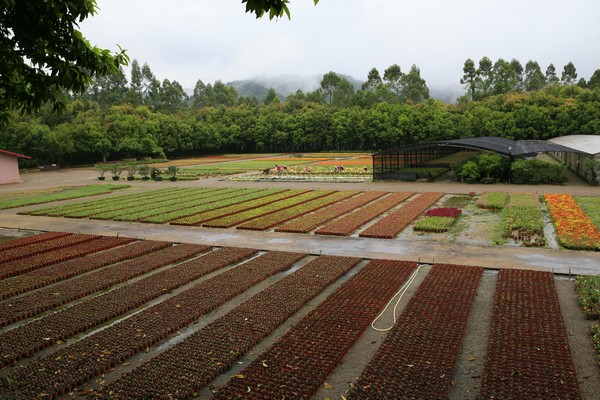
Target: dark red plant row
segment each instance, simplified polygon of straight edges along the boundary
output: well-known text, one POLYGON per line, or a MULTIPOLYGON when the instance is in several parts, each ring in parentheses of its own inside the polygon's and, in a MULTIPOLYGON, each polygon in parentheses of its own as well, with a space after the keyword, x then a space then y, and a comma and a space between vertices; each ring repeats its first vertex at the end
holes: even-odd
POLYGON ((524 270, 500 270, 496 287, 490 333, 482 383, 481 399, 582 399, 572 358, 566 330, 562 316, 552 273, 548 272, 524 270))
POLYGON ((291 232, 306 233, 331 220, 365 205, 385 195, 388 192, 376 191, 359 194, 356 196, 312 213, 290 221, 275 229, 276 232, 291 232))
POLYGON ((72 234, 70 235, 62 236, 10 249, 3 251, 0 258, 0 271, 4 270, 4 264, 10 263, 12 261, 24 259, 32 256, 65 248, 101 238, 97 235, 81 234, 72 234))
MULTIPOLYGON (((171 246, 172 244, 168 242, 150 241, 140 241, 127 246, 122 246, 99 253, 95 253, 59 264, 36 270, 0 281, 0 301, 13 296, 46 286, 99 268, 136 257, 171 246)), ((118 238, 117 242, 124 245, 133 240, 128 238, 118 238)))
MULTIPOLYGON (((222 273, 162 302, 148 308, 122 321, 44 357, 35 360, 23 368, 19 368, 6 376, 17 386, 10 393, 30 398, 38 397, 40 393, 45 393, 52 398, 69 391, 160 341, 268 277, 287 269, 304 255, 298 254, 271 252, 251 260, 237 267, 222 273)), ((222 251, 231 255, 236 251, 239 258, 255 254, 256 250, 244 249, 221 249, 214 253, 222 251)), ((0 391, 9 389, 7 380, 0 380, 0 391)), ((136 397, 140 393, 128 393, 128 397, 136 397)), ((212 263, 223 264, 214 257, 212 263)))
POLYGON ((360 237, 382 238, 391 239, 398 235, 404 229, 426 210, 441 198, 445 194, 440 192, 426 192, 394 212, 385 217, 359 234, 360 237))
POLYGON ((393 193, 381 199, 358 210, 315 231, 316 234, 348 236, 358 229, 361 226, 401 203, 413 195, 413 192, 400 192, 393 193))
POLYGON ((213 399, 266 398, 280 399, 287 398, 310 399, 335 367, 336 367, 364 330, 416 267, 415 262, 373 260, 356 275, 350 279, 283 337, 244 369, 217 392, 213 399))
MULTIPOLYGON (((64 282, 9 300, 0 303, 0 327, 4 326, 54 308, 70 302, 101 291, 170 264, 210 250, 209 246, 199 247, 195 245, 191 247, 179 246, 164 250, 159 253, 150 253, 122 263, 64 282)), ((113 258, 109 252, 107 258, 113 258)))
POLYGON ((460 215, 462 212, 462 210, 457 208, 435 208, 426 211, 425 216, 446 217, 457 219, 460 215))
MULTIPOLYGON (((219 252, 214 252, 200 258, 191 260, 133 283, 84 301, 18 327, 0 335, 0 366, 9 364, 49 346, 59 340, 64 340, 76 334, 87 330, 138 307, 148 301, 189 282, 239 259, 238 252, 223 250, 219 252)), ((201 245, 183 244, 152 254, 155 264, 163 266, 178 262, 206 251, 209 247, 201 245)))
POLYGON ((441 264, 434 266, 413 296, 386 339, 365 369, 347 399, 448 399, 448 391, 451 386, 455 368, 478 285, 483 272, 482 268, 441 264))
MULTIPOLYGON (((30 257, 10 262, 0 266, 0 279, 3 279, 23 274, 31 271, 91 254, 118 246, 124 243, 122 239, 114 237, 104 237, 92 235, 85 236, 94 236, 93 240, 73 245, 69 247, 51 251, 46 253, 36 254, 34 249, 30 257)), ((80 235, 70 235, 74 237, 80 235)), ((132 241, 135 239, 128 239, 127 240, 132 241)))
POLYGON ((133 393, 142 398, 168 398, 187 399, 192 397, 194 392, 206 385, 212 378, 226 370, 245 353, 250 350, 261 340, 278 327, 305 304, 329 285, 361 261, 356 258, 321 256, 251 298, 230 312, 138 368, 123 376, 103 391, 103 398, 124 398, 133 393))
POLYGON ((6 250, 41 242, 65 236, 72 235, 71 233, 61 232, 46 232, 35 235, 23 237, 0 243, 0 258, 2 253, 6 250))

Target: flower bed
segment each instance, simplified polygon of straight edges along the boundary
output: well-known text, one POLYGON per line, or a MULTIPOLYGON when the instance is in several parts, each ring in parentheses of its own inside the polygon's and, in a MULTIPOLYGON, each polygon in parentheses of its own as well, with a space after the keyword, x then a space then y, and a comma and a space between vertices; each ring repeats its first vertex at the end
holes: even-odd
MULTIPOLYGON (((144 241, 139 242, 126 246, 122 246, 135 240, 127 238, 110 238, 109 240, 114 241, 116 248, 67 261, 59 264, 36 270, 0 281, 0 301, 16 295, 76 276, 77 275, 118 262, 133 258, 170 246, 168 242, 144 241)), ((97 240, 90 244, 101 244, 97 240)))
POLYGON ((133 278, 147 273, 182 259, 210 250, 209 246, 196 246, 190 247, 180 247, 167 249, 159 253, 152 253, 138 257, 132 260, 97 271, 26 295, 0 303, 0 327, 30 317, 80 298, 96 293, 133 278))
POLYGON ((586 319, 600 319, 600 275, 596 275, 594 276, 577 276, 575 283, 575 287, 579 297, 579 301, 586 319))
POLYGON ((276 202, 272 202, 266 205, 254 208, 220 218, 214 219, 208 222, 202 224, 202 226, 209 227, 228 228, 262 216, 312 200, 332 194, 335 191, 314 190, 292 197, 281 200, 276 202))
POLYGON ((284 398, 311 398, 334 368, 338 365, 347 352, 389 299, 415 268, 414 262, 376 260, 371 262, 344 284, 286 334, 220 389, 213 398, 218 399, 242 398, 251 393, 253 397, 284 398))
POLYGON ((387 192, 378 191, 362 193, 339 203, 336 203, 325 208, 292 220, 283 224, 275 229, 276 232, 288 232, 307 233, 326 222, 363 206, 385 195, 387 192))
POLYGON ((70 235, 72 235, 71 233, 61 232, 46 232, 39 234, 15 239, 0 243, 0 257, 2 257, 3 252, 7 250, 28 245, 58 238, 70 235))
POLYGON ((347 399, 437 399, 448 398, 448 391, 453 383, 454 372, 465 333, 467 324, 479 282, 483 272, 483 268, 451 265, 435 265, 413 296, 390 333, 363 372, 347 399))
POLYGON ((111 394, 108 398, 116 398, 134 392, 148 398, 166 398, 170 392, 177 398, 190 398, 194 392, 204 386, 212 378, 227 369, 255 345, 279 326, 311 299, 360 261, 356 258, 321 256, 248 300, 230 312, 160 355, 131 372, 107 387, 103 394, 111 394))
POLYGON ((359 234, 360 237, 382 238, 391 239, 396 236, 426 210, 441 198, 445 194, 440 192, 426 192, 394 212, 382 219, 359 234))
MULTIPOLYGON (((238 259, 240 251, 229 251, 234 254, 229 256, 227 251, 211 253, 204 257, 192 260, 146 278, 74 305, 15 328, 0 335, 0 366, 9 364, 17 360, 30 355, 60 340, 64 340, 76 334, 89 329, 135 308, 156 297, 213 271, 216 265, 220 268, 238 259), (209 263, 208 271, 199 267, 209 263)), ((155 264, 166 265, 181 261, 205 251, 208 246, 185 244, 160 251, 152 256, 155 264)))
MULTIPOLYGON (((200 283, 189 289, 162 302, 152 306, 126 319, 47 356, 36 359, 23 368, 17 369, 7 375, 15 384, 15 393, 28 398, 36 397, 42 392, 47 393, 49 397, 55 397, 102 373, 131 356, 142 351, 223 304, 235 296, 274 274, 285 270, 304 255, 287 253, 289 256, 277 256, 277 251, 266 254, 200 283), (68 374, 60 373, 69 370, 68 374)), ((233 256, 237 254, 237 259, 247 257, 256 252, 255 250, 230 248, 218 250, 233 256)), ((211 259, 212 270, 223 267, 222 257, 216 256, 211 259)), ((154 383, 158 376, 149 375, 145 378, 148 385, 154 383)), ((0 389, 7 387, 7 380, 1 380, 0 389)), ((323 277, 314 277, 315 282, 323 277)))
POLYGON ((565 328, 555 287, 553 274, 548 272, 521 270, 501 270, 497 282, 488 344, 481 391, 481 397, 487 399, 582 399, 578 384, 565 328))
POLYGON ((349 236, 361 226, 401 203, 413 195, 413 192, 399 192, 392 193, 366 206, 354 211, 354 212, 315 231, 316 234, 349 236))
MULTIPOLYGON (((0 266, 0 279, 3 279, 26 273, 33 270, 43 268, 55 264, 111 248, 117 245, 115 240, 108 240, 99 236, 93 235, 84 235, 84 242, 67 247, 40 254, 33 254, 29 257, 13 261, 0 266), (88 240, 90 236, 93 240, 88 240)), ((80 235, 72 235, 75 236, 82 236, 80 235)))
POLYGON ((291 207, 265 215, 265 216, 254 219, 246 223, 237 226, 237 229, 256 230, 265 230, 305 214, 319 209, 336 202, 341 201, 358 193, 355 191, 338 191, 326 196, 322 197, 291 207))
POLYGON ((600 324, 594 324, 590 329, 592 337, 592 340, 596 349, 596 351, 598 355, 597 360, 598 360, 598 364, 600 364, 600 324))
POLYGON ((545 194, 544 196, 556 228, 560 244, 566 248, 572 249, 591 250, 600 250, 600 232, 579 206, 570 194, 545 194))
POLYGON ((461 213, 462 210, 455 208, 434 208, 436 209, 427 210, 424 216, 417 221, 413 227, 415 231, 434 232, 445 232, 449 230, 461 213))
POLYGON ((175 225, 198 225, 211 220, 224 217, 244 211, 263 206, 308 192, 305 190, 286 190, 272 193, 270 192, 260 196, 245 199, 245 201, 232 201, 219 203, 217 207, 203 208, 199 208, 195 210, 187 216, 177 219, 170 219, 170 224, 175 225))
POLYGON ((484 192, 479 198, 476 203, 479 208, 495 210, 499 210, 503 209, 506 204, 509 197, 508 193, 502 192, 484 192))
POLYGON ((97 195, 109 193, 113 191, 131 187, 128 185, 111 185, 92 185, 77 187, 62 188, 54 192, 38 194, 36 193, 24 193, 22 196, 9 198, 0 200, 0 209, 10 208, 56 201, 97 195))
POLYGON ((41 254, 69 247, 82 243, 98 239, 101 236, 84 234, 72 234, 53 238, 51 239, 5 250, 1 252, 0 263, 0 275, 3 268, 2 264, 8 264, 13 261, 28 258, 35 254, 41 254))
POLYGON ((504 237, 513 239, 523 243, 526 246, 540 247, 545 245, 546 242, 544 234, 544 224, 540 202, 538 196, 533 193, 515 193, 510 195, 510 198, 506 207, 502 210, 501 215, 504 233, 504 237))

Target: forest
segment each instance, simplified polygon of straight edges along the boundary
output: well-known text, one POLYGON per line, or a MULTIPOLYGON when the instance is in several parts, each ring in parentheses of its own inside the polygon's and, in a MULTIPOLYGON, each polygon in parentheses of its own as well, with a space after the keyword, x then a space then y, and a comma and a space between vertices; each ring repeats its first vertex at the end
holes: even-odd
POLYGON ((21 160, 23 167, 52 163, 63 165, 87 165, 102 161, 149 157, 175 158, 230 152, 239 153, 325 151, 376 151, 419 142, 482 136, 496 136, 514 139, 546 139, 569 134, 600 134, 600 68, 589 79, 579 78, 572 62, 564 66, 560 74, 552 63, 543 71, 537 62, 529 61, 523 66, 517 59, 493 61, 484 56, 478 63, 470 59, 465 62, 460 80, 466 92, 452 105, 430 98, 426 83, 415 64, 404 73, 397 63, 385 69, 383 76, 375 67, 370 71, 361 87, 357 88, 341 75, 331 72, 324 74, 318 89, 305 93, 299 90, 286 96, 270 88, 263 89, 264 97, 239 96, 235 88, 220 81, 206 84, 199 79, 190 97, 177 81, 157 80, 148 64, 140 65, 137 60, 132 60, 129 78, 122 69, 117 74, 95 77, 84 94, 65 93, 66 108, 57 115, 49 105, 33 115, 13 112, 10 122, 0 132, 1 148, 31 156, 33 160, 21 160))

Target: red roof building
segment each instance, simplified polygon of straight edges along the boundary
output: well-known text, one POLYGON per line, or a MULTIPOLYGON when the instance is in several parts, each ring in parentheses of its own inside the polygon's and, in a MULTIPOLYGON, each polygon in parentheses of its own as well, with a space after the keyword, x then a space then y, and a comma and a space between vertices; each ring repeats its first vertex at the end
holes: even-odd
POLYGON ((19 174, 18 159, 21 158, 27 159, 31 159, 31 157, 24 155, 0 149, 0 184, 13 183, 21 182, 19 174))

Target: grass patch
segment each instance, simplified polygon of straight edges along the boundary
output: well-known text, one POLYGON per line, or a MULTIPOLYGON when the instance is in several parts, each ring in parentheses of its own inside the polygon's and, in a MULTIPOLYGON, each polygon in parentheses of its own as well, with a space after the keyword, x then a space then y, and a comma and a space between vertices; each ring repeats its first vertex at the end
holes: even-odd
POLYGON ((462 209, 466 207, 470 204, 471 200, 471 197, 467 196, 453 196, 446 199, 443 203, 443 207, 450 208, 457 208, 462 209))
POLYGON ((56 201, 92 196, 109 193, 113 191, 131 187, 128 185, 104 184, 99 185, 95 185, 68 187, 62 187, 53 191, 41 192, 23 192, 18 196, 12 196, 6 200, 6 198, 0 199, 0 209, 4 209, 51 202, 56 201))
POLYGON ((575 287, 578 294, 580 306, 581 306, 584 313, 585 318, 591 320, 600 318, 600 275, 594 275, 590 276, 576 276, 575 287))
POLYGON ((591 220, 596 227, 600 230, 600 197, 588 197, 578 196, 574 197, 577 202, 582 209, 591 220))

